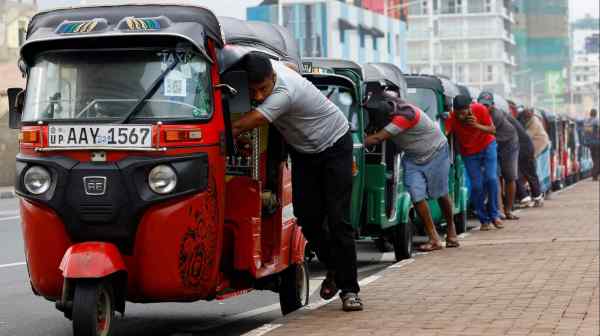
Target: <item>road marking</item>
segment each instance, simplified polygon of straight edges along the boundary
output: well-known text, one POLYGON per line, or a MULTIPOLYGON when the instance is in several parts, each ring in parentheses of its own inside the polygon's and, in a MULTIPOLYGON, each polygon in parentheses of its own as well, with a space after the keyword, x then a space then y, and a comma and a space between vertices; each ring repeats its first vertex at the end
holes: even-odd
POLYGON ((406 259, 396 263, 388 267, 390 269, 398 269, 413 263, 416 260, 413 258, 409 258, 411 259, 406 259))
POLYGON ((0 268, 6 268, 20 266, 26 265, 26 263, 24 262, 16 262, 18 263, 1 264, 0 263, 0 268))
POLYGON ((282 324, 264 324, 264 325, 258 328, 244 334, 241 336, 262 336, 268 333, 269 332, 274 330, 282 326, 282 324))
POLYGON ((11 220, 18 219, 21 217, 19 216, 10 216, 12 217, 8 217, 0 218, 0 221, 6 221, 11 220))

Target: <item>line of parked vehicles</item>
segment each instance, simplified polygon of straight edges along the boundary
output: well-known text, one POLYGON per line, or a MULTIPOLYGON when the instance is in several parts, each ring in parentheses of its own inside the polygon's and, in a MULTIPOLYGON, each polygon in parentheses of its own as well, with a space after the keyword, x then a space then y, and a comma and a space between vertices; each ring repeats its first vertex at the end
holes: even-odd
MULTIPOLYGON (((477 90, 456 84, 442 76, 403 74, 396 65, 385 63, 358 64, 347 60, 301 58, 292 36, 284 28, 267 23, 218 18, 206 8, 184 5, 152 5, 148 4, 80 7, 42 12, 32 18, 21 52, 20 70, 27 76, 27 89, 9 89, 10 127, 21 130, 15 189, 19 198, 27 263, 32 292, 49 300, 73 322, 74 335, 110 335, 115 312, 125 312, 125 302, 163 302, 226 299, 258 288, 279 292, 282 313, 289 313, 308 303, 309 277, 304 238, 295 220, 291 200, 291 173, 282 137, 273 126, 264 126, 234 140, 230 122, 251 109, 247 75, 238 63, 249 52, 260 52, 297 69, 343 110, 351 125, 354 146, 354 179, 351 220, 360 238, 371 237, 392 242, 397 261, 411 256, 414 231, 423 231, 402 181, 401 154, 390 141, 367 149, 363 142, 373 110, 362 102, 377 103, 384 90, 392 90, 420 107, 443 128, 442 118, 452 110, 452 98, 462 92, 476 98, 477 90)), ((538 109, 552 138, 552 172, 547 180, 557 189, 588 174, 591 168, 590 152, 579 144, 581 126, 575 121, 538 109)), ((448 173, 458 233, 467 231, 468 192, 463 162, 451 140, 452 165, 448 173)), ((429 203, 437 226, 445 224, 437 202, 429 203)))

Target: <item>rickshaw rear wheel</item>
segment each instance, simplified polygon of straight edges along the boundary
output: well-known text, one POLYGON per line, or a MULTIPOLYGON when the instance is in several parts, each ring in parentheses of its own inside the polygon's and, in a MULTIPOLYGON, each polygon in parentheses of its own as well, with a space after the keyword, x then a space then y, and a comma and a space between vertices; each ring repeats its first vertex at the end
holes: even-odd
POLYGON ((303 262, 301 263, 293 264, 281 273, 281 279, 279 291, 279 297, 282 314, 286 315, 308 304, 309 296, 309 281, 310 277, 307 262, 303 262))
POLYGON ((454 215, 454 220, 456 231, 457 234, 461 234, 467 232, 468 228, 467 225, 468 221, 467 214, 466 210, 454 215))
POLYGON ((114 318, 114 297, 112 289, 109 283, 103 281, 83 280, 76 283, 74 292, 72 318, 73 320, 73 332, 74 336, 109 336, 114 318))
POLYGON ((390 233, 391 239, 394 249, 394 253, 396 261, 400 261, 406 259, 412 258, 413 244, 413 225, 410 220, 405 223, 399 223, 390 229, 390 233))

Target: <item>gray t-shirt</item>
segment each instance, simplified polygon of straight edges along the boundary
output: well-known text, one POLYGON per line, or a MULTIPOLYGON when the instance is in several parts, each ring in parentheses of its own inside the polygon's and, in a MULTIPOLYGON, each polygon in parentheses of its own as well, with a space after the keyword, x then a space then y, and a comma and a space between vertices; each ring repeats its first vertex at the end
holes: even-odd
POLYGON ((349 131, 349 122, 339 108, 322 94, 312 83, 291 69, 276 61, 272 61, 273 67, 277 77, 272 94, 261 104, 255 109, 276 126, 287 142, 298 152, 310 154, 319 153, 330 147, 349 131))
POLYGON ((409 159, 415 163, 420 165, 425 164, 432 160, 440 149, 447 144, 447 140, 445 136, 432 120, 424 112, 414 105, 407 104, 398 106, 399 110, 404 109, 408 109, 414 117, 410 119, 406 118, 405 115, 397 115, 393 116, 391 121, 384 129, 393 136, 392 140, 399 150, 405 151, 405 158, 409 159))
POLYGON ((515 128, 508 119, 509 116, 504 112, 496 108, 490 108, 490 114, 493 120, 494 125, 496 129, 496 139, 498 143, 518 143, 518 134, 515 128))

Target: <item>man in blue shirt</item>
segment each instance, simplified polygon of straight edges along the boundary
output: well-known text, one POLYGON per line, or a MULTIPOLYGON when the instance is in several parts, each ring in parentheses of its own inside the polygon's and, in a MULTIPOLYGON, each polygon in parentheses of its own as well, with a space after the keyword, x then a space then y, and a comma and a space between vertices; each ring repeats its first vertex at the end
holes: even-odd
POLYGON ((593 165, 592 175, 594 181, 598 181, 598 178, 600 174, 600 133, 598 116, 596 108, 590 111, 590 117, 585 121, 584 126, 584 144, 589 147, 592 155, 593 165))

